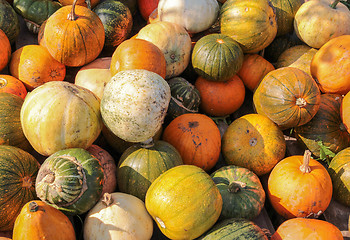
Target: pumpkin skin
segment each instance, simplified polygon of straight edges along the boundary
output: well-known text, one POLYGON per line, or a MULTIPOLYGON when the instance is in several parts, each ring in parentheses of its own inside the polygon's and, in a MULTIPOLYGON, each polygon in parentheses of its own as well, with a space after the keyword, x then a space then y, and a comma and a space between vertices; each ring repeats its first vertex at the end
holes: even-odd
POLYGON ((340 111, 342 101, 343 97, 338 94, 321 94, 321 101, 319 109, 314 117, 307 123, 301 126, 294 128, 297 137, 299 141, 303 143, 316 157, 320 157, 320 147, 318 143, 320 140, 324 146, 334 153, 337 153, 350 145, 350 136, 342 122, 340 111))
POLYGON ((26 97, 27 93, 27 91, 24 84, 18 79, 10 75, 3 74, 1 75, 0 76, 0 92, 5 92, 14 94, 22 98, 23 99, 26 97))
POLYGON ((147 145, 138 143, 133 145, 126 150, 123 153, 119 160, 117 171, 118 179, 118 189, 122 192, 130 194, 137 197, 143 201, 145 201, 146 193, 152 182, 159 176, 167 170, 173 167, 183 164, 180 153, 170 144, 164 141, 156 141, 147 145))
POLYGON ((278 227, 275 233, 271 236, 271 240, 286 240, 303 239, 307 239, 309 238, 313 239, 326 240, 332 239, 337 240, 342 240, 344 239, 340 230, 336 226, 329 222, 322 220, 318 219, 302 218, 294 218, 285 221, 278 227))
POLYGON ((258 114, 247 114, 235 120, 229 125, 222 138, 222 153, 227 164, 239 166, 247 168, 259 176, 263 175, 271 171, 276 164, 282 159, 284 158, 286 149, 286 144, 282 130, 272 121, 264 115, 258 114))
POLYGON ((4 32, 4 31, 0 29, 0 71, 2 71, 7 65, 10 60, 11 55, 12 51, 11 49, 11 45, 7 36, 4 32))
POLYGON ((277 21, 274 9, 269 0, 248 0, 244 1, 238 0, 227 0, 222 6, 220 10, 220 27, 221 33, 229 36, 239 43, 244 53, 256 53, 269 45, 274 39, 277 33, 277 21))
MULTIPOLYGON (((86 7, 90 9, 92 9, 101 1, 99 0, 86 0, 88 1, 82 0, 77 0, 76 3, 78 5, 86 7), (90 6, 87 5, 90 4, 90 6)), ((73 5, 74 1, 75 0, 59 0, 59 1, 63 6, 72 5, 73 5)))
POLYGON ((342 121, 347 131, 350 133, 350 104, 349 106, 350 100, 350 95, 348 92, 343 98, 341 103, 341 107, 340 112, 342 121))
POLYGON ((20 31, 20 24, 18 16, 11 4, 5 0, 0 0, 0 29, 5 33, 9 40, 11 45, 16 41, 19 35, 20 31))
POLYGON ((219 158, 221 147, 221 138, 219 129, 213 120, 204 114, 198 113, 188 113, 179 116, 171 121, 166 127, 163 132, 162 139, 175 147, 179 152, 182 158, 184 164, 189 164, 197 166, 207 171, 214 167, 219 158))
POLYGON ((101 200, 89 211, 85 219, 83 229, 84 239, 87 240, 110 239, 120 239, 131 240, 135 239, 142 240, 147 240, 151 239, 153 232, 153 222, 151 217, 146 210, 144 202, 132 195, 118 192, 116 192, 109 194, 105 194, 101 200))
POLYGON ((20 115, 21 123, 24 134, 35 150, 43 156, 48 156, 62 149, 71 148, 86 148, 92 145, 99 135, 103 125, 101 114, 99 110, 100 106, 100 101, 91 91, 68 82, 62 81, 53 81, 46 83, 32 91, 25 99, 21 109, 20 115))
POLYGON ((103 24, 97 14, 85 7, 76 4, 77 0, 71 5, 62 7, 48 18, 44 28, 43 39, 44 37, 45 46, 53 58, 67 66, 72 67, 77 67, 82 66, 96 59, 102 50, 105 42, 105 33, 103 24))
POLYGON ((10 71, 11 75, 12 75, 20 80, 25 84, 26 88, 30 91, 39 86, 47 82, 54 81, 64 81, 66 74, 66 69, 65 65, 59 62, 53 58, 47 50, 47 49, 42 46, 38 45, 26 45, 13 52, 9 66, 10 71))
POLYGON ((76 240, 75 231, 72 223, 66 215, 59 210, 39 200, 35 200, 26 203, 23 207, 20 213, 16 219, 13 231, 13 239, 23 240, 28 239, 37 240, 44 239, 61 240, 59 239, 76 240))
POLYGON ((145 21, 147 21, 151 13, 157 8, 159 1, 160 0, 137 0, 137 5, 140 13, 142 17, 145 21))
POLYGON ((320 99, 320 91, 316 83, 312 77, 303 71, 299 69, 291 67, 283 67, 269 72, 262 80, 257 87, 253 95, 253 101, 256 112, 268 117, 278 125, 282 130, 294 127, 300 126, 311 120, 319 109, 320 99))
POLYGON ((210 34, 200 38, 195 44, 192 53, 192 65, 195 72, 204 78, 213 81, 227 81, 233 77, 239 70, 242 66, 244 57, 243 52, 241 48, 237 42, 230 37, 222 34, 210 34))
POLYGON ((65 214, 72 215, 83 214, 92 208, 97 202, 100 199, 103 187, 104 179, 103 169, 99 161, 91 154, 88 151, 81 148, 68 148, 70 149, 59 150, 45 159, 38 172, 35 184, 35 189, 38 197, 46 203, 60 210, 65 214), (62 194, 62 189, 64 190, 64 194, 62 194))
POLYGON ((333 197, 339 202, 345 205, 346 206, 350 206, 350 202, 349 198, 350 194, 350 187, 349 174, 350 170, 349 166, 350 158, 349 156, 350 150, 349 146, 338 153, 337 153, 331 161, 328 168, 328 171, 332 180, 333 186, 333 197))
POLYGON ((223 205, 220 217, 221 219, 234 218, 242 218, 252 220, 258 216, 264 206, 265 200, 265 192, 259 179, 258 176, 251 171, 245 168, 233 165, 229 165, 220 168, 210 175, 219 190, 223 200, 223 205))
POLYGON ((350 61, 348 57, 350 50, 350 35, 345 35, 332 39, 323 45, 317 52, 312 59, 310 67, 311 74, 317 82, 322 93, 331 93, 346 94, 350 89, 350 76, 347 71, 350 66, 350 61))
POLYGON ((276 211, 279 214, 286 219, 298 217, 317 217, 327 209, 332 197, 332 182, 329 174, 323 165, 310 157, 312 152, 306 150, 304 156, 299 155, 295 155, 285 158, 275 165, 268 178, 268 189, 267 194, 270 200, 272 206, 276 211))
POLYGON ((38 198, 35 191, 35 181, 40 165, 38 161, 29 153, 17 147, 5 145, 0 145, 0 183, 0 231, 12 231, 16 218, 25 204, 30 201, 38 198))
POLYGON ((146 208, 149 213, 156 222, 159 228, 164 235, 171 239, 193 239, 198 237, 211 228, 218 219, 222 208, 222 198, 218 189, 213 181, 207 173, 202 169, 193 165, 179 165, 168 170, 161 175, 152 183, 147 192, 145 202, 146 208))

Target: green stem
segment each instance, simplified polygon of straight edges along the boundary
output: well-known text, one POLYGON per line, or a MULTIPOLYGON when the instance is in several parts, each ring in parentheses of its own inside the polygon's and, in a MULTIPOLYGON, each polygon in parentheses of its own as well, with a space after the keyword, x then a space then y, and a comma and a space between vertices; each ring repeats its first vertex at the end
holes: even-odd
POLYGON ((339 0, 335 0, 334 2, 330 4, 330 7, 334 9, 336 9, 337 4, 341 1, 339 0))

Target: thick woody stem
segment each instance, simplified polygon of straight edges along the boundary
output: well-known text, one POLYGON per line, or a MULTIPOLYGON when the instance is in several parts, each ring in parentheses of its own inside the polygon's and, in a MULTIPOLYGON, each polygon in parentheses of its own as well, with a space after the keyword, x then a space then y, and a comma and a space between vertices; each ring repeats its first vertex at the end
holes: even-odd
POLYGON ((304 154, 303 160, 303 164, 300 166, 300 170, 304 173, 308 173, 312 171, 311 170, 309 166, 309 162, 311 157, 311 152, 308 150, 306 150, 304 154))

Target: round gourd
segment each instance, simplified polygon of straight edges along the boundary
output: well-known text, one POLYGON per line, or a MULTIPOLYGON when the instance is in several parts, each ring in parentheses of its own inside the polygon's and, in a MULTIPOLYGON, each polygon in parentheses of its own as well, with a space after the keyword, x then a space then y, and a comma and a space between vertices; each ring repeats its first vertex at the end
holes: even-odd
POLYGON ((35 181, 40 165, 38 161, 29 153, 17 147, 5 145, 0 145, 0 231, 12 231, 16 218, 24 205, 28 202, 37 198, 35 187, 35 181))
POLYGON ((20 97, 23 99, 25 98, 27 94, 27 90, 24 85, 23 82, 16 78, 10 75, 2 74, 0 76, 0 92, 6 92, 11 93, 20 97))
POLYGON ((193 165, 179 165, 168 170, 161 175, 152 183, 147 192, 145 202, 146 208, 149 213, 156 222, 159 228, 164 235, 171 239, 193 239, 198 237, 211 228, 218 219, 222 208, 222 198, 217 187, 209 175, 202 169, 193 165))
POLYGON ((5 33, 9 40, 11 45, 14 44, 18 37, 20 32, 20 24, 18 16, 11 4, 5 0, 0 0, 0 29, 5 33))
POLYGON ((156 73, 142 69, 135 69, 122 71, 113 76, 111 80, 107 84, 104 91, 100 107, 103 121, 108 128, 117 136, 126 141, 133 142, 143 142, 154 136, 161 126, 165 117, 167 111, 171 96, 170 88, 166 81, 156 73))
POLYGON ((0 29, 0 71, 2 71, 7 65, 10 60, 11 55, 12 51, 11 49, 11 45, 7 36, 4 31, 0 29))
POLYGON ((102 167, 99 161, 91 154, 88 151, 81 148, 71 148, 58 151, 46 158, 39 170, 36 178, 35 189, 38 197, 46 203, 60 210, 69 215, 76 215, 85 213, 95 205, 101 196, 104 180, 104 175, 102 167))
POLYGON ((222 34, 214 34, 216 33, 204 36, 197 41, 194 46, 192 53, 192 65, 195 72, 204 78, 213 81, 226 81, 232 78, 239 71, 242 66, 244 57, 243 52, 239 44, 234 40, 230 37, 222 34))
POLYGON ((159 1, 160 0, 137 0, 137 5, 140 13, 142 17, 145 21, 148 21, 148 19, 151 13, 157 8, 159 1))
POLYGON ((289 48, 282 52, 280 56, 278 58, 275 64, 276 68, 288 67, 290 65, 297 60, 311 49, 314 49, 305 44, 301 44, 299 45, 293 46, 289 48))
POLYGON ((28 94, 22 106, 20 114, 21 123, 24 134, 35 150, 42 155, 48 156, 62 149, 78 147, 84 149, 92 145, 99 135, 103 125, 100 110, 100 101, 91 91, 71 83, 64 81, 50 81, 36 88, 28 94))

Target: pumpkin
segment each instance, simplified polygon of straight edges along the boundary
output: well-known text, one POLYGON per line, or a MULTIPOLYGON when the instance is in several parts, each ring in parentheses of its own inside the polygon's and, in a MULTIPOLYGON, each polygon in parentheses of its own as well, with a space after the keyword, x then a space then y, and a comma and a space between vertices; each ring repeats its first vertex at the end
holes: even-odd
POLYGON ((105 35, 104 26, 97 14, 85 7, 76 4, 78 0, 74 0, 73 5, 64 6, 59 9, 47 19, 44 29, 43 38, 44 38, 45 46, 54 59, 67 66, 72 67, 77 67, 85 65, 96 59, 101 52, 103 48, 105 40, 105 35))
POLYGON ((162 174, 152 183, 147 192, 145 201, 146 209, 155 221, 163 234, 170 239, 193 239, 198 237, 211 228, 218 219, 222 208, 222 198, 217 187, 209 175, 202 169, 193 165, 179 165, 168 170, 162 174))
POLYGON ((7 65, 10 60, 11 54, 12 52, 10 43, 8 38, 4 31, 0 29, 0 71, 2 71, 7 65))
POLYGON ((320 144, 329 149, 332 153, 337 153, 350 145, 350 136, 342 122, 340 111, 342 101, 343 97, 338 94, 321 94, 321 101, 319 109, 314 117, 307 123, 301 126, 294 128, 297 137, 299 141, 305 145, 316 157, 320 157, 323 153, 322 154, 323 149, 321 148, 320 144))
POLYGON ((298 59, 288 66, 290 67, 294 67, 302 70, 309 74, 311 76, 310 66, 314 55, 315 55, 318 50, 314 48, 312 48, 310 49, 299 57, 298 59))
POLYGON ((287 219, 298 217, 311 217, 316 218, 326 210, 332 198, 332 181, 325 167, 317 161, 311 158, 311 152, 307 149, 303 156, 299 155, 295 155, 285 158, 275 165, 268 178, 267 193, 271 204, 278 214, 287 219))
POLYGON ((6 92, 14 94, 22 98, 23 99, 26 97, 27 93, 27 91, 23 82, 16 78, 10 75, 4 74, 0 74, 0 92, 6 92))
POLYGON ((350 187, 349 174, 350 170, 349 166, 350 158, 349 159, 350 148, 348 147, 341 151, 336 154, 331 161, 328 168, 328 171, 332 180, 333 188, 333 197, 339 202, 345 205, 346 206, 350 206, 350 187))
POLYGON ((111 75, 110 69, 111 57, 104 57, 96 59, 92 62, 86 65, 79 69, 75 76, 74 83, 79 86, 84 87, 92 91, 95 95, 101 99, 102 97, 105 85, 109 82, 112 76, 111 75))
POLYGON ((213 81, 227 81, 236 75, 236 74, 242 66, 244 57, 243 52, 239 44, 234 40, 232 38, 222 34, 218 34, 214 33, 201 37, 195 44, 192 53, 192 65, 195 72, 204 78, 213 81))
POLYGON ((220 29, 221 33, 229 36, 240 44, 244 53, 255 53, 267 47, 274 39, 277 33, 277 23, 275 11, 269 0, 227 0, 222 6, 220 10, 220 29))
POLYGON ((244 57, 242 66, 238 72, 236 73, 243 82, 244 86, 248 88, 249 90, 253 92, 256 87, 259 83, 266 75, 268 73, 273 70, 275 70, 275 67, 270 62, 260 55, 258 54, 245 54, 244 57))
POLYGON ((294 20, 294 29, 298 37, 304 42, 308 45, 313 48, 320 48, 327 42, 331 39, 335 38, 339 36, 346 35, 350 34, 350 26, 343 23, 350 21, 350 12, 348 8, 338 0, 323 0, 321 1, 307 1, 301 5, 295 15, 294 20))
POLYGON ((207 232, 197 240, 210 240, 214 239, 229 240, 236 239, 249 240, 253 239, 258 240, 267 240, 268 238, 264 232, 257 224, 252 221, 246 219, 240 218, 233 218, 229 219, 226 219, 218 222, 207 232))
POLYGON ((138 4, 137 0, 118 0, 121 2, 126 6, 128 7, 133 16, 135 15, 138 9, 138 4))
POLYGON ((278 227, 275 233, 271 236, 271 240, 306 239, 310 238, 312 239, 327 240, 331 239, 338 240, 342 240, 344 239, 340 230, 333 224, 329 222, 322 220, 318 219, 302 218, 292 218, 294 219, 289 219, 285 221, 280 225, 278 227))
POLYGON ((103 169, 99 161, 91 154, 88 151, 81 148, 67 148, 69 149, 60 150, 52 154, 47 158, 45 159, 38 172, 35 183, 35 190, 39 199, 69 215, 76 215, 85 213, 93 207, 97 202, 100 199, 103 187, 104 179, 103 169))
POLYGON ((133 21, 132 15, 128 7, 119 1, 113 0, 105 0, 97 5, 93 10, 98 16, 101 20, 104 26, 105 34, 105 39, 104 46, 108 48, 109 47, 115 48, 127 38, 132 29, 133 21))
POLYGON ((339 37, 332 39, 322 46, 317 52, 312 59, 310 66, 311 75, 314 77, 318 84, 320 89, 323 93, 331 93, 346 94, 350 89, 350 76, 347 71, 348 67, 350 67, 350 60, 347 56, 349 55, 350 49, 350 35, 344 35, 339 37))
MULTIPOLYGON (((86 7, 89 9, 93 9, 99 2, 100 4, 100 0, 77 0, 76 3, 78 5, 86 7)), ((72 5, 73 5, 74 1, 75 0, 59 0, 59 1, 63 6, 72 5)))
POLYGON ((221 139, 220 132, 214 121, 205 114, 197 113, 188 113, 179 116, 172 120, 166 127, 163 132, 162 139, 175 147, 179 152, 182 158, 184 164, 189 164, 197 166, 207 171, 214 167, 219 158, 221 147, 221 139))
POLYGON ((347 131, 350 133, 350 104, 349 106, 350 99, 350 95, 348 92, 343 98, 341 104, 340 113, 342 121, 347 131))
POLYGON ((276 123, 280 128, 285 129, 300 126, 311 120, 319 109, 320 101, 320 91, 316 83, 312 77, 303 71, 299 69, 291 67, 283 67, 269 72, 262 80, 257 87, 253 95, 253 102, 256 112, 266 116, 276 123))
POLYGON ((23 82, 28 90, 28 92, 39 86, 47 82, 54 81, 64 81, 66 74, 66 69, 65 65, 59 62, 52 57, 45 47, 38 45, 30 44, 22 47, 13 52, 9 66, 10 71, 11 75, 17 78, 23 82))
POLYGON ((223 200, 223 204, 220 217, 223 219, 232 218, 242 218, 252 220, 256 218, 260 213, 265 203, 265 192, 260 181, 258 176, 254 173, 246 168, 233 165, 221 167, 210 175, 219 190, 223 200))
POLYGON ((24 134, 35 150, 42 155, 48 156, 62 149, 79 147, 86 149, 95 141, 100 134, 103 124, 100 109, 100 101, 91 91, 68 82, 62 81, 53 81, 45 83, 41 86, 34 89, 25 99, 21 109, 20 116, 21 123, 24 134))
POLYGON ((12 231, 16 218, 24 205, 28 202, 37 198, 35 190, 35 181, 40 165, 38 161, 29 153, 17 147, 5 145, 0 145, 0 218, 0 231, 12 231))
POLYGON ((23 240, 27 239, 36 240, 44 239, 61 240, 59 239, 76 240, 75 231, 72 223, 66 215, 59 210, 49 205, 42 201, 38 200, 34 200, 26 203, 23 207, 15 222, 13 232, 13 239, 23 240))
MULTIPOLYGON (((318 51, 316 49, 312 48, 305 44, 299 44, 301 45, 296 45, 286 49, 286 50, 281 53, 281 54, 278 58, 275 64, 276 68, 288 67, 288 66, 292 64, 307 53, 310 49, 312 49, 318 51)), ((309 65, 311 62, 312 57, 311 57, 309 65)))
POLYGON ((132 38, 124 41, 119 45, 113 53, 111 59, 111 64, 110 69, 112 77, 117 73, 124 70, 141 69, 149 70, 158 74, 164 79, 166 75, 166 60, 163 53, 157 46, 150 42, 145 40, 141 39, 132 38))
POLYGON ((180 0, 176 1, 168 0, 159 0, 158 7, 158 11, 159 21, 166 21, 171 22, 182 25, 189 33, 196 33, 201 32, 207 29, 214 24, 217 19, 219 12, 219 3, 215 0, 180 0))
POLYGON ((263 115, 254 113, 252 114, 246 114, 235 120, 229 125, 222 138, 222 153, 226 164, 239 166, 247 168, 259 176, 269 173, 280 160, 284 158, 286 149, 286 144, 282 130, 270 119, 263 115))
POLYGON ((152 182, 159 176, 167 170, 173 167, 183 164, 180 153, 169 143, 159 140, 161 141, 153 141, 148 144, 137 143, 131 146, 123 152, 119 160, 117 171, 118 179, 118 189, 122 192, 133 195, 145 202, 146 193, 152 182))
POLYGON ((154 136, 161 126, 165 117, 171 97, 170 88, 166 81, 162 77, 155 73, 144 69, 135 69, 122 71, 113 76, 106 86, 101 100, 100 109, 103 121, 107 128, 120 138, 126 141, 133 142, 143 142, 154 136))
POLYGON ((159 1, 160 0, 137 0, 137 3, 139 11, 142 17, 145 21, 147 21, 151 13, 157 8, 159 1))
POLYGON ((201 97, 200 108, 202 112, 210 116, 217 116, 222 117, 231 114, 239 109, 243 104, 245 97, 245 87, 242 80, 236 75, 235 75, 228 80, 224 82, 217 82, 208 80, 202 77, 198 77, 195 83, 195 87, 197 88, 199 92, 201 97))
POLYGON ((106 193, 103 197, 88 213, 84 221, 83 230, 84 240, 111 239, 119 239, 130 240, 134 239, 143 240, 147 240, 151 239, 153 232, 153 222, 151 217, 146 210, 144 202, 132 195, 118 192, 115 192, 110 194, 106 193))
POLYGON ((0 29, 5 33, 9 40, 11 45, 14 44, 18 37, 20 32, 20 24, 18 16, 16 12, 10 3, 5 0, 0 0, 0 29))
POLYGON ((163 53, 166 61, 166 74, 165 79, 167 79, 178 76, 184 71, 190 62, 192 47, 190 35, 187 32, 181 25, 174 23, 164 21, 161 21, 150 24, 148 24, 140 29, 136 37, 138 39, 142 39, 150 42, 157 46, 163 53))

